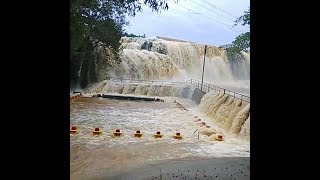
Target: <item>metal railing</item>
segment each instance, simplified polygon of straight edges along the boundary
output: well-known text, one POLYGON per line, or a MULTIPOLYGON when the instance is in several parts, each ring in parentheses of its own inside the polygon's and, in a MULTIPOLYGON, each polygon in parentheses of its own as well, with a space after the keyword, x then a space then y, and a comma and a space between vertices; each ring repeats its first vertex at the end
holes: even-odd
POLYGON ((214 85, 206 83, 200 83, 202 82, 197 80, 191 79, 187 81, 189 83, 195 87, 196 87, 200 89, 204 92, 207 93, 213 90, 221 92, 223 92, 230 95, 236 97, 234 98, 240 99, 242 100, 250 103, 250 97, 246 95, 244 95, 240 93, 230 90, 214 85))
POLYGON ((245 95, 234 91, 230 90, 214 85, 207 83, 203 83, 202 85, 201 81, 196 80, 192 79, 185 81, 179 81, 173 82, 161 80, 142 80, 124 79, 111 79, 112 82, 127 83, 141 83, 159 85, 186 85, 190 84, 200 89, 204 92, 207 93, 213 90, 216 91, 223 92, 230 95, 230 96, 234 96, 236 98, 250 103, 250 96, 245 95))
POLYGON ((127 79, 111 79, 112 82, 125 83, 133 83, 131 84, 138 83, 150 84, 159 85, 184 85, 188 84, 189 81, 173 81, 157 80, 141 80, 137 79, 139 80, 127 79))

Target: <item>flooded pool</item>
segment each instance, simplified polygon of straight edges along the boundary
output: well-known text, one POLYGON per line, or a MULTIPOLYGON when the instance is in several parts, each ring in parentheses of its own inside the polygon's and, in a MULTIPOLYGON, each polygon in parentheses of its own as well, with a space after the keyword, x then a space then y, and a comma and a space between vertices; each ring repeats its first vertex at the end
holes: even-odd
POLYGON ((225 132, 213 123, 212 119, 201 113, 197 105, 190 100, 186 99, 172 98, 164 98, 165 102, 128 101, 103 98, 93 98, 83 97, 71 102, 70 125, 79 127, 79 132, 74 135, 70 135, 70 174, 72 179, 76 179, 80 177, 99 177, 116 173, 128 169, 159 160, 190 158, 225 157, 250 157, 250 144, 249 140, 230 135, 225 132), (198 133, 193 133, 201 126, 194 122, 196 115, 218 132, 224 135, 226 141, 213 141, 208 137, 200 134, 198 140, 198 133), (98 126, 103 132, 100 136, 92 136, 92 130, 98 126), (189 111, 183 110, 177 107, 173 100, 177 100, 186 107, 189 111), (114 138, 112 134, 116 129, 120 129, 123 133, 121 137, 114 138), (173 135, 179 131, 183 136, 182 140, 173 139, 173 135), (153 136, 158 130, 165 136, 156 140, 153 136), (134 137, 135 130, 140 130, 144 135, 140 138, 134 137))

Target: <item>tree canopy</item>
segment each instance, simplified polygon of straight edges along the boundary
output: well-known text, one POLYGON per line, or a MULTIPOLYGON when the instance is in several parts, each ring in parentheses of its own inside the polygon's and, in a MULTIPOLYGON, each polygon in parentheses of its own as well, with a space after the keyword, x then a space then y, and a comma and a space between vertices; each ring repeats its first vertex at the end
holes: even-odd
MULTIPOLYGON (((240 54, 241 51, 248 51, 250 47, 250 32, 245 32, 236 37, 235 39, 229 47, 227 47, 227 52, 230 54, 240 54)), ((241 24, 242 26, 249 25, 250 27, 250 8, 246 11, 244 11, 244 15, 243 15, 236 19, 235 23, 237 23, 234 25, 238 25, 239 23, 243 23, 241 24)))
MULTIPOLYGON (((152 11, 160 12, 162 10, 167 10, 169 7, 165 0, 144 0, 142 3, 138 0, 71 0, 70 3, 70 81, 74 82, 79 80, 79 70, 82 78, 80 83, 82 87, 88 86, 88 72, 90 68, 85 66, 96 65, 90 61, 96 61, 97 56, 94 54, 95 49, 99 47, 109 48, 114 55, 114 58, 119 62, 119 56, 118 56, 120 44, 120 37, 124 34, 123 27, 128 24, 126 17, 127 15, 131 16, 135 16, 137 12, 142 11, 142 5, 144 4, 152 9, 152 11)), ((95 72, 93 72, 91 76, 95 77, 95 72)), ((95 66, 90 69, 94 70, 95 66)), ((91 78, 93 82, 95 78, 91 78)))
POLYGON ((241 24, 242 26, 249 25, 250 25, 250 6, 249 9, 246 11, 244 11, 244 15, 243 15, 236 19, 238 20, 234 21, 236 22, 235 26, 236 25, 241 22, 243 23, 241 24))

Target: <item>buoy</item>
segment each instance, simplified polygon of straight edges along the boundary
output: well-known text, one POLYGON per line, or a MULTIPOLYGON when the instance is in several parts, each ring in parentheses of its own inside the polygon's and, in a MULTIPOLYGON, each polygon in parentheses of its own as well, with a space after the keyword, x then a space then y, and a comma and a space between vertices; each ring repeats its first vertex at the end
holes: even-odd
POLYGON ((98 135, 102 133, 102 132, 99 128, 95 128, 93 131, 93 135, 98 135))
POLYGON ((206 123, 205 122, 201 122, 200 126, 203 127, 201 126, 206 126, 206 123))
POLYGON ((137 130, 135 134, 134 133, 135 137, 139 137, 139 139, 142 135, 143 134, 139 131, 141 130, 137 130))
POLYGON ((196 122, 201 121, 201 119, 198 119, 193 122, 196 122))
POLYGON ((100 94, 96 94, 92 95, 92 97, 102 97, 102 95, 100 94))
POLYGON ((216 134, 215 139, 219 141, 223 141, 224 139, 222 135, 218 134, 216 134))
POLYGON ((77 133, 78 132, 78 128, 74 126, 70 128, 70 133, 73 134, 77 133))
POLYGON ((115 137, 116 135, 118 137, 122 135, 122 132, 120 132, 120 129, 115 129, 117 130, 113 133, 115 137))
POLYGON ((178 131, 174 136, 175 139, 182 139, 182 137, 180 133, 178 131))
POLYGON ((160 138, 164 136, 160 133, 160 131, 158 131, 158 133, 157 131, 155 135, 154 133, 154 137, 156 138, 160 138))

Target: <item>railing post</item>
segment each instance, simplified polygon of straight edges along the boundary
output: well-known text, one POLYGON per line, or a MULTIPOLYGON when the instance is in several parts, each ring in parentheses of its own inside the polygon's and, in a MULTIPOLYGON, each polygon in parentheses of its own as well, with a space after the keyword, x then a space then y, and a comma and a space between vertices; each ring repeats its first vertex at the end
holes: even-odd
POLYGON ((201 87, 201 91, 202 89, 203 83, 203 79, 205 67, 205 57, 206 55, 207 45, 205 45, 204 54, 203 68, 202 73, 201 87))
POLYGON ((225 95, 225 88, 223 91, 225 95))
POLYGON ((192 83, 192 78, 191 80, 191 85, 192 83))

